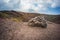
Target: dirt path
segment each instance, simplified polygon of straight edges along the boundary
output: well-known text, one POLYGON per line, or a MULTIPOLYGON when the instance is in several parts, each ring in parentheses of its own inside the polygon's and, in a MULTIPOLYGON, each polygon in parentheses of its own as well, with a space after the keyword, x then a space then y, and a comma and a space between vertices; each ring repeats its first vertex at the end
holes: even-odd
POLYGON ((27 25, 27 22, 13 22, 13 21, 7 21, 5 22, 4 20, 3 22, 2 21, 0 22, 0 40, 60 40, 60 24, 55 24, 55 23, 48 22, 48 25, 47 28, 41 28, 41 27, 31 27, 27 25), (2 23, 1 23, 2 22, 2 23), (4 22, 4 23, 3 23, 4 22))

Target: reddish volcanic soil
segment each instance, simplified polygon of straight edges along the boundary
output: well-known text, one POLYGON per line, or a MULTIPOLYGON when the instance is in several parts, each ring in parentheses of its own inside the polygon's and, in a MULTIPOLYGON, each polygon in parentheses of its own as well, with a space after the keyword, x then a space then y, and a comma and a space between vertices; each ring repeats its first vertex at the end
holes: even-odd
POLYGON ((16 22, 9 20, 1 20, 0 18, 0 40, 60 40, 60 24, 56 24, 51 22, 47 22, 48 25, 47 28, 35 27, 31 27, 27 25, 27 22, 16 22))

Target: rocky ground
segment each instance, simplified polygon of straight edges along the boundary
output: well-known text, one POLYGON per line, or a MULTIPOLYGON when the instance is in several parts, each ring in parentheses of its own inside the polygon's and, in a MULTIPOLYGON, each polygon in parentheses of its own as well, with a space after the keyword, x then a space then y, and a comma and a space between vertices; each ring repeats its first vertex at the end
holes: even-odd
POLYGON ((27 25, 27 22, 17 22, 10 20, 8 20, 0 19, 0 40, 60 40, 60 24, 53 23, 51 22, 47 22, 48 25, 47 28, 36 27, 32 27, 27 25))

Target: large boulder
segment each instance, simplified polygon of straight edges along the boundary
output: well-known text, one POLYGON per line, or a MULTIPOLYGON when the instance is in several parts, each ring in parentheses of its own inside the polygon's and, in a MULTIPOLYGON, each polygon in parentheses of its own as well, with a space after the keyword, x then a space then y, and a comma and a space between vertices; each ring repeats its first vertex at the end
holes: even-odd
POLYGON ((31 26, 43 27, 47 27, 47 24, 45 19, 44 16, 38 16, 34 18, 33 18, 28 21, 28 25, 31 26))

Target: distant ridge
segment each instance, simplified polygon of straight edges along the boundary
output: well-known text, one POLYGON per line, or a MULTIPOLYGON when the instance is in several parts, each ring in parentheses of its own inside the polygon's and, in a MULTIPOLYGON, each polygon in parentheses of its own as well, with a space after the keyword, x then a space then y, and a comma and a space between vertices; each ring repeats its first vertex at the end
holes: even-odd
POLYGON ((4 11, 0 11, 0 18, 13 18, 11 17, 16 18, 17 18, 21 20, 22 18, 24 22, 25 20, 25 22, 31 19, 32 18, 34 18, 36 16, 44 16, 47 21, 50 21, 56 23, 60 23, 60 15, 50 15, 44 14, 34 13, 22 12, 11 10, 6 11, 8 10, 6 10, 2 10, 4 11))

